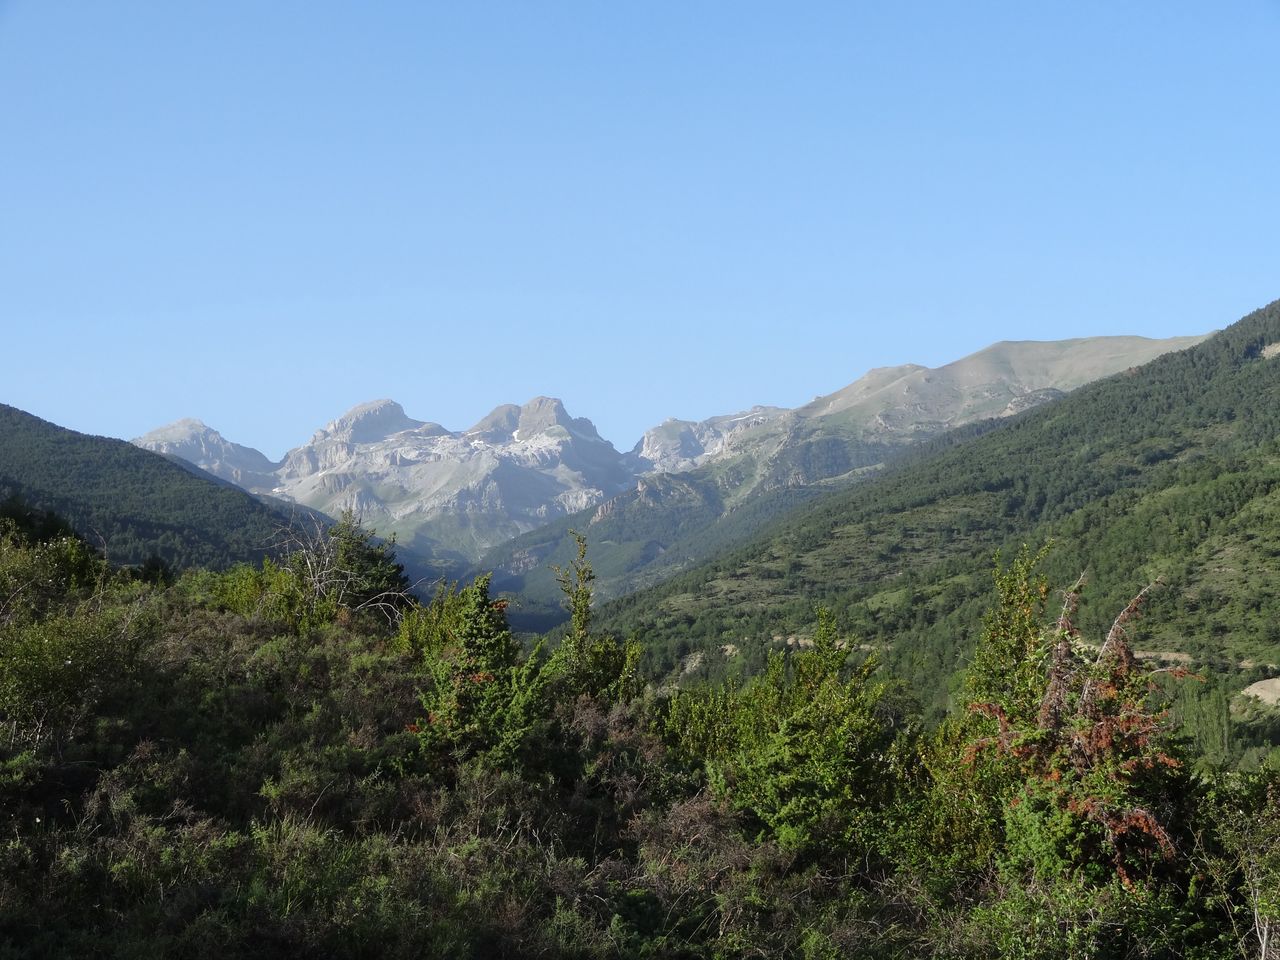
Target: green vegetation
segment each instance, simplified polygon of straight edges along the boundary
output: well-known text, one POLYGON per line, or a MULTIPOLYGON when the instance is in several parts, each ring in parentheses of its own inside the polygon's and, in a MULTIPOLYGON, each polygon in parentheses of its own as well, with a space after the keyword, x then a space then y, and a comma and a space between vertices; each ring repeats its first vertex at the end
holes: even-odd
MULTIPOLYGON (((703 651, 712 673, 755 669, 782 637, 812 633, 816 607, 832 610, 842 631, 877 649, 894 674, 908 679, 930 718, 939 719, 957 700, 951 680, 973 654, 986 601, 985 567, 993 553, 1014 554, 1021 543, 1054 543, 1044 567, 1055 583, 1073 582, 1083 570, 1093 584, 1078 615, 1086 634, 1097 635, 1129 596, 1158 577, 1165 585, 1151 596, 1152 614, 1137 628, 1136 648, 1191 656, 1211 680, 1202 693, 1181 699, 1183 713, 1206 713, 1224 683, 1237 691, 1280 660, 1280 597, 1274 573, 1280 541, 1280 361, 1263 357, 1263 347, 1280 341, 1280 304, 1271 304, 1198 346, 1097 383, 1011 420, 961 430, 910 454, 884 476, 829 495, 781 518, 750 544, 726 553, 649 590, 613 602, 600 613, 605 627, 641 639, 655 673, 676 669, 691 651, 703 651), (739 652, 728 660, 718 652, 727 643, 739 652)), ((1257 744, 1233 733, 1219 752, 1223 760, 1239 759, 1257 744)))
MULTIPOLYGON (((977 425, 915 453, 888 476, 812 503, 756 543, 647 594, 593 610, 597 572, 578 533, 547 575, 564 597, 561 631, 525 646, 487 575, 418 600, 394 549, 348 515, 333 525, 295 526, 277 554, 217 571, 107 559, 77 535, 100 509, 124 532, 177 481, 90 447, 66 461, 88 490, 73 497, 50 463, 89 441, 17 414, 14 472, 41 500, 0 502, 0 957, 613 957, 1262 958, 1274 955, 1280 926, 1280 710, 1232 696, 1280 657, 1280 604, 1271 573, 1280 550, 1280 365, 1262 350, 1280 339, 1280 305, 1272 305, 1208 342, 1001 426, 977 425), (39 508, 62 498, 81 511, 68 523, 39 508), (127 485, 112 505, 100 491, 103 476, 127 485)), ((228 536, 201 547, 195 519, 173 541, 213 567, 227 560, 228 536)))
POLYGON ((1092 648, 1074 626, 1078 588, 1050 620, 1050 584, 1025 552, 996 575, 996 597, 958 707, 934 733, 915 720, 907 693, 820 614, 811 645, 773 653, 757 677, 659 692, 639 673, 640 650, 596 630, 585 541, 558 574, 569 623, 557 641, 522 650, 485 578, 414 601, 392 551, 349 518, 259 565, 186 573, 170 583, 113 567, 41 512, 12 506, 0 524, 0 806, 7 834, 0 848, 0 957, 922 957, 1260 957, 1280 918, 1277 902, 1280 766, 1227 774, 1195 767, 1160 703, 1166 695, 1130 649, 1136 602, 1092 648))
POLYGON ((280 529, 292 518, 230 485, 122 441, 84 435, 56 426, 9 406, 0 405, 0 499, 17 495, 26 503, 58 514, 116 563, 141 564, 154 557, 175 568, 199 566, 221 568, 242 561, 256 562, 270 552, 280 529))
POLYGON ((608 505, 565 517, 503 543, 486 554, 479 568, 495 571, 495 586, 516 601, 512 620, 526 630, 543 631, 557 627, 563 616, 551 567, 569 561, 576 549, 574 529, 587 531, 602 597, 612 597, 646 586, 743 541, 779 517, 829 488, 816 480, 808 486, 764 486, 756 475, 757 465, 750 454, 726 463, 718 462, 684 474, 658 474, 642 479, 636 488, 611 500, 608 505), (750 492, 733 501, 725 495, 741 486, 750 486, 750 492))

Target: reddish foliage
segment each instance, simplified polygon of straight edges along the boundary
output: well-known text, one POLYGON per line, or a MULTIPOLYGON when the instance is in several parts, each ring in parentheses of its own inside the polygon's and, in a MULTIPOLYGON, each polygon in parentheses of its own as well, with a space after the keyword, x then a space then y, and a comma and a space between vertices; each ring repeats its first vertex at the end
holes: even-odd
MULTIPOLYGON (((1084 661, 1075 639, 1080 635, 1070 620, 1078 601, 1079 584, 1068 593, 1047 664, 1045 690, 1035 717, 1014 718, 999 703, 971 703, 971 712, 997 720, 998 733, 971 743, 965 759, 971 762, 979 752, 991 748, 1020 762, 1027 784, 1040 783, 1073 815, 1101 826, 1116 874, 1127 887, 1134 886, 1129 870, 1150 851, 1167 860, 1175 854, 1172 838, 1153 812, 1135 802, 1142 793, 1135 780, 1143 772, 1178 769, 1180 762, 1159 747, 1167 730, 1167 714, 1151 708, 1147 702, 1153 686, 1149 676, 1136 672, 1137 662, 1127 642, 1127 626, 1137 615, 1151 588, 1144 589, 1120 612, 1092 664, 1084 661), (1139 838, 1145 841, 1136 847, 1125 838, 1139 838)), ((1009 806, 1017 806, 1023 798, 1014 796, 1009 806)))

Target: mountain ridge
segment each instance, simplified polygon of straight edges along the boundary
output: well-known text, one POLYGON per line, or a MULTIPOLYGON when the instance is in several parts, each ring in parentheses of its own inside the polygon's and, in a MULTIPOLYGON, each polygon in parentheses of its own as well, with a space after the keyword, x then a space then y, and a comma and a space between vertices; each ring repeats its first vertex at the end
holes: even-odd
MULTIPOLYGON (((1200 338, 1151 339, 1121 337, 1001 343, 935 369, 913 364, 874 369, 839 390, 794 409, 761 406, 700 421, 669 420, 646 432, 630 451, 618 452, 585 417, 572 417, 559 399, 538 395, 522 405, 502 404, 464 431, 409 417, 399 403, 388 398, 355 405, 274 464, 257 451, 231 443, 198 421, 179 421, 135 440, 142 447, 183 457, 253 492, 290 499, 334 516, 349 508, 380 531, 396 533, 402 543, 452 563, 480 561, 502 545, 585 510, 598 511, 617 496, 634 497, 639 509, 663 510, 664 496, 677 498, 676 512, 688 517, 683 501, 698 500, 716 517, 736 509, 752 497, 858 475, 884 461, 897 448, 985 416, 1006 416, 1056 397, 1080 379, 1110 373, 1200 338), (690 473, 687 483, 655 485, 644 477, 690 473)), ((625 550, 654 564, 661 558, 671 537, 644 536, 625 550)))
POLYGON ((1065 587, 1086 570, 1091 581, 1078 620, 1085 632, 1105 634, 1111 619, 1140 588, 1160 578, 1167 585, 1151 597, 1151 612, 1132 629, 1143 647, 1234 664, 1280 662, 1280 592, 1270 575, 1280 551, 1280 505, 1280 363, 1267 347, 1280 341, 1280 305, 1277 300, 1198 345, 1084 386, 1061 400, 1013 418, 954 431, 921 447, 871 482, 843 489, 787 514, 734 547, 601 609, 600 622, 621 635, 637 635, 668 668, 690 649, 703 649, 712 664, 724 643, 757 660, 773 645, 811 629, 816 606, 833 610, 847 632, 870 644, 938 710, 945 702, 946 683, 973 643, 989 600, 989 577, 980 574, 993 554, 1054 543, 1044 563, 1052 584, 1065 587))
POLYGON ((1155 339, 1121 337, 1003 342, 935 369, 912 364, 874 369, 850 385, 793 410, 759 408, 746 427, 723 432, 721 422, 734 422, 733 415, 693 424, 668 420, 664 442, 690 444, 690 434, 702 425, 719 445, 712 456, 687 457, 664 474, 651 474, 588 514, 560 519, 490 550, 478 568, 494 570, 495 586, 520 597, 526 622, 542 628, 558 616, 558 589, 547 565, 569 563, 575 548, 571 528, 589 537, 601 596, 609 599, 657 582, 754 533, 776 517, 829 490, 861 481, 913 447, 959 427, 1011 416, 1067 395, 1046 383, 1055 381, 1069 388, 1099 372, 1120 373, 1153 356, 1204 341, 1202 337, 1155 339))

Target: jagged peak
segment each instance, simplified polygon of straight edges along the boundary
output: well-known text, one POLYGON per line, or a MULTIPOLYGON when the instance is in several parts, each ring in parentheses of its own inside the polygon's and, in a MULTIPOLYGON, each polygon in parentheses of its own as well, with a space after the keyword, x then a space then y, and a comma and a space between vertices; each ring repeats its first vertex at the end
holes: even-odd
POLYGON ((546 396, 538 396, 521 405, 507 403, 499 406, 468 430, 466 434, 478 434, 492 440, 523 442, 558 425, 579 439, 603 442, 592 422, 586 418, 574 418, 569 415, 560 399, 546 396))
POLYGON ((578 439, 594 442, 604 443, 593 422, 585 417, 571 417, 560 399, 540 396, 529 401, 521 410, 520 425, 521 437, 536 435, 553 426, 561 426, 578 439))
POLYGON ((574 422, 565 409, 562 402, 557 398, 539 396, 530 400, 520 408, 518 424, 520 435, 526 438, 542 432, 553 426, 558 425, 572 430, 574 422))

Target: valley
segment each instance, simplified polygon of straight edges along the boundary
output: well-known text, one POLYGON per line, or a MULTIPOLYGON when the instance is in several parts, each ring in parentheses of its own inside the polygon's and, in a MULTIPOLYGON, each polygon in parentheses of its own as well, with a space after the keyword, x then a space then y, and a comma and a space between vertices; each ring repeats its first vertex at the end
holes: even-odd
POLYGON ((499 408, 466 432, 412 419, 391 400, 357 406, 276 463, 190 419, 131 443, 75 433, 12 408, 0 408, 0 720, 0 795, 18 826, 5 854, 24 868, 0 873, 0 933, 52 954, 90 950, 107 920, 125 954, 153 942, 158 924, 195 956, 206 929, 257 952, 268 928, 281 955, 358 955, 368 941, 401 955, 651 955, 650 945, 680 942, 683 956, 737 955, 746 941, 800 957, 815 934, 843 944, 874 919, 867 956, 1000 956, 1016 939, 1042 957, 1057 937, 1034 939, 1043 916, 1098 938, 1112 952, 1216 944, 1231 926, 1224 904, 1255 903, 1234 872, 1277 821, 1270 800, 1280 743, 1280 595, 1273 577, 1280 539, 1280 301, 1189 345, 1144 340, 1139 364, 1127 343, 1004 344, 944 368, 879 371, 805 407, 658 427, 625 455, 549 397, 499 408), (1047 856, 1052 878, 1075 876, 1080 908, 1020 883, 1047 856), (1173 923, 1128 885, 1183 904, 1173 923), (960 932, 919 912, 933 902, 965 918, 960 932), (1117 828, 1135 817, 1149 841, 1128 842, 1117 828), (395 528, 404 541, 378 540, 363 521, 395 528), (742 889, 765 904, 747 915, 735 905, 742 889), (1191 879, 1189 857, 1220 872, 1191 879))
POLYGON ((1278 4, 622 3, 152 3, 0 3, 0 916, 0 960, 1280 960, 1280 368, 1278 4))

